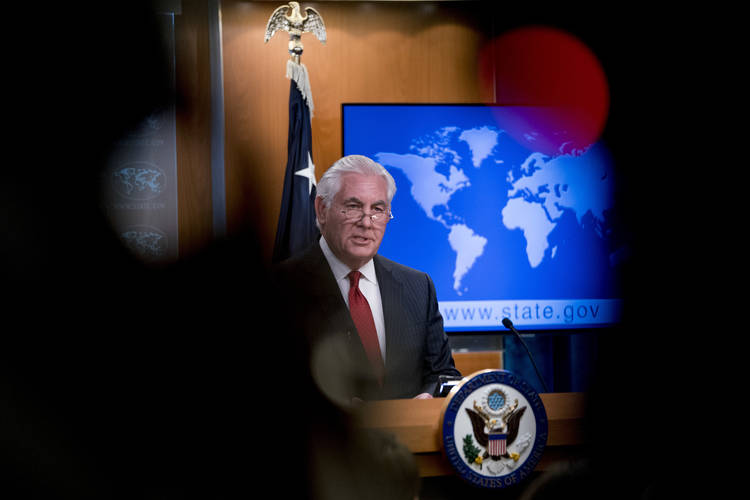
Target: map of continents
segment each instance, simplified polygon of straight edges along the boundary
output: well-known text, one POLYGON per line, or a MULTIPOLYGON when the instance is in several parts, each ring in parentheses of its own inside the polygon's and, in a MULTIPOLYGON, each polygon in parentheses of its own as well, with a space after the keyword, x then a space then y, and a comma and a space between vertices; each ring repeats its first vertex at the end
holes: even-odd
POLYGON ((410 182, 409 194, 427 218, 442 225, 447 232, 447 242, 455 254, 452 288, 458 297, 470 291, 462 282, 485 251, 490 237, 468 223, 466 214, 455 208, 452 201, 457 193, 476 189, 472 182, 478 169, 490 169, 497 188, 496 197, 506 200, 499 213, 487 212, 491 224, 500 225, 510 231, 521 231, 525 242, 524 252, 530 267, 535 269, 547 259, 555 259, 558 249, 557 245, 551 246, 548 238, 566 212, 573 212, 579 225, 584 223, 584 217, 591 221, 598 237, 606 238, 605 222, 607 210, 611 208, 612 177, 611 164, 603 147, 596 144, 584 151, 570 152, 551 157, 526 148, 533 143, 533 137, 528 137, 528 143, 522 146, 506 137, 503 130, 485 125, 471 128, 443 127, 427 135, 413 139, 408 152, 377 152, 375 159, 393 172, 400 171, 410 182), (521 158, 520 164, 515 164, 511 158, 521 158))

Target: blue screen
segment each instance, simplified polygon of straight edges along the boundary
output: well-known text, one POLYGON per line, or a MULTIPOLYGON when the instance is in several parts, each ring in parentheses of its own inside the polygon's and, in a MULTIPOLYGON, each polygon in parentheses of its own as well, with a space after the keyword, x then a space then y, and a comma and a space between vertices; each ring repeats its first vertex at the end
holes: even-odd
POLYGON ((394 218, 388 225, 379 253, 400 263, 429 273, 435 284, 446 331, 502 330, 501 319, 508 316, 516 326, 542 329, 577 328, 613 325, 619 321, 622 307, 618 284, 619 258, 624 252, 612 223, 616 177, 612 159, 605 145, 599 141, 584 149, 571 150, 564 130, 544 130, 535 119, 538 111, 532 108, 477 105, 343 104, 343 155, 362 154, 382 164, 393 175, 398 189, 391 205, 394 218))

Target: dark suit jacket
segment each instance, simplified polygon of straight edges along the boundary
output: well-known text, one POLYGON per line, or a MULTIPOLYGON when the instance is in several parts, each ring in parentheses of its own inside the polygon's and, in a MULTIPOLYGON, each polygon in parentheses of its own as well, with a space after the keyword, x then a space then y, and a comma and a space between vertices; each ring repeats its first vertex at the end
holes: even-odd
POLYGON ((386 335, 386 354, 384 386, 379 386, 345 302, 324 254, 317 242, 305 252, 282 263, 277 267, 275 275, 283 292, 290 296, 291 308, 311 342, 313 372, 324 391, 345 399, 356 397, 366 400, 379 399, 410 398, 422 392, 432 393, 440 375, 461 375, 455 368, 439 309, 434 286, 428 275, 379 256, 373 258, 382 301, 386 335))

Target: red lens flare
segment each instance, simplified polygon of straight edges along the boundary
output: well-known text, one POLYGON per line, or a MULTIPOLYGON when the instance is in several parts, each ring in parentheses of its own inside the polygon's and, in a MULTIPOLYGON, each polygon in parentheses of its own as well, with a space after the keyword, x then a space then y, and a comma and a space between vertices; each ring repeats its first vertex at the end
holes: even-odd
POLYGON ((505 130, 517 140, 534 145, 535 150, 549 155, 579 154, 599 139, 606 123, 609 107, 609 90, 606 77, 599 61, 592 51, 576 37, 558 29, 539 26, 517 28, 501 35, 483 47, 479 55, 480 80, 485 95, 494 95, 497 104, 517 107, 503 111, 506 124, 509 111, 514 117, 512 130, 505 130))

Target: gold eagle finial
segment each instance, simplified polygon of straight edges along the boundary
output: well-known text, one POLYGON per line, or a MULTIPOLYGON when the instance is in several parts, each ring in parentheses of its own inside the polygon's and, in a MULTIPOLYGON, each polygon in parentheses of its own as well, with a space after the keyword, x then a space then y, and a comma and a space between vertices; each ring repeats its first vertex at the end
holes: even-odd
POLYGON ((279 30, 283 30, 288 32, 290 36, 289 47, 289 52, 293 61, 298 63, 303 50, 303 46, 301 42, 301 37, 302 33, 309 32, 313 33, 322 43, 326 44, 326 32, 323 20, 319 13, 313 7, 306 7, 303 13, 298 2, 289 2, 289 4, 281 6, 275 9, 269 18, 265 32, 264 43, 268 42, 273 35, 279 30))

